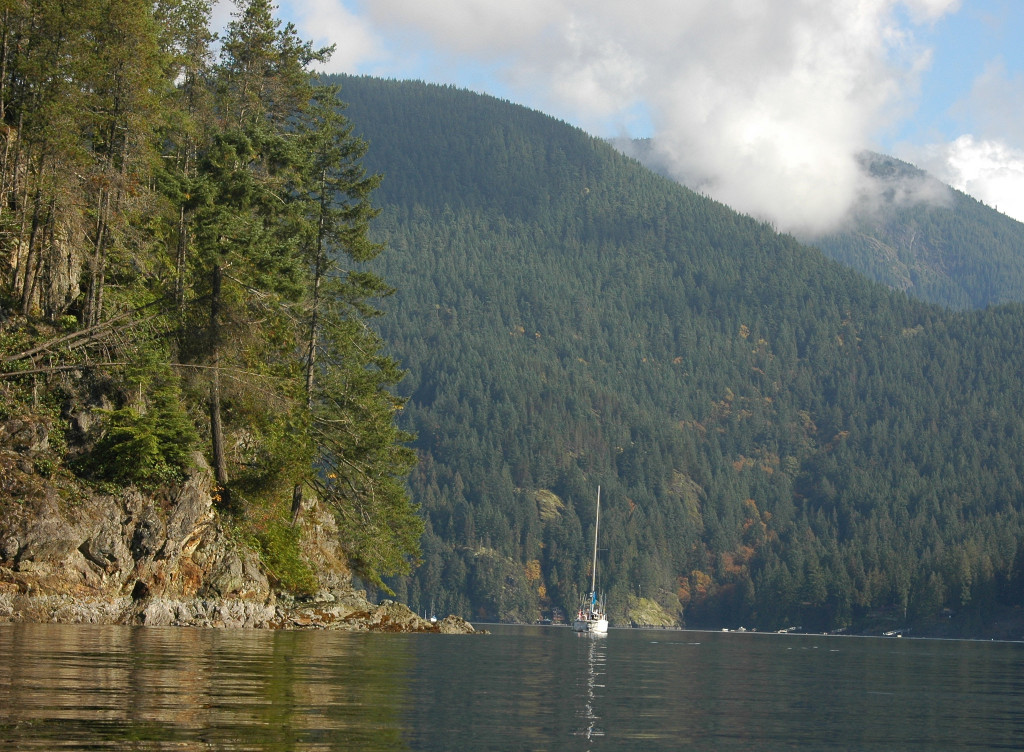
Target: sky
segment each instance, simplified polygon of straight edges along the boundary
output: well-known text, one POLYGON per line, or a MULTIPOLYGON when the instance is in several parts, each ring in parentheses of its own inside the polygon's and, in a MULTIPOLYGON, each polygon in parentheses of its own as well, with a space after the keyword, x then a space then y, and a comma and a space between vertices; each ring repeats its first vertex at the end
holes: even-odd
MULTIPOLYGON (((837 227, 855 202, 873 191, 853 157, 867 148, 902 158, 1008 215, 1024 222, 1024 43, 1024 0, 630 0, 278 0, 280 17, 295 24, 302 38, 337 47, 326 70, 452 84, 540 110, 601 137, 652 137, 666 166, 683 182, 739 210, 773 222, 781 230, 811 234, 837 227)), ((222 0, 216 15, 226 19, 228 0, 222 0)))

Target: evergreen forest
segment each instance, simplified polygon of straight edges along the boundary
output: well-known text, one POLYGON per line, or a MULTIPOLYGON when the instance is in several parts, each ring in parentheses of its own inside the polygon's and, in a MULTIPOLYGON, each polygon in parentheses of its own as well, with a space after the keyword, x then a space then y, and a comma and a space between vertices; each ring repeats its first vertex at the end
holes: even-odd
MULTIPOLYGON (((602 486, 599 589, 606 591, 612 623, 823 630, 909 624, 950 615, 979 625, 1024 605, 1024 372, 1024 307, 1017 303, 954 311, 868 279, 817 250, 658 175, 599 139, 534 111, 452 87, 336 75, 356 133, 373 144, 364 164, 383 177, 373 238, 390 249, 371 265, 398 290, 372 325, 408 374, 396 387, 405 401, 400 420, 420 458, 409 483, 424 520, 421 567, 386 581, 411 607, 484 619, 527 621, 571 611, 588 584, 596 491, 602 486)), ((1021 227, 1006 225, 1008 247, 1021 248, 1021 227)))
POLYGON ((826 254, 895 289, 905 290, 912 296, 956 309, 981 308, 1006 302, 1024 302, 1024 225, 963 193, 943 185, 928 174, 902 161, 868 152, 860 157, 862 172, 871 179, 877 191, 871 196, 862 196, 845 225, 831 233, 809 240, 826 254))
MULTIPOLYGON (((877 153, 864 152, 857 156, 862 180, 860 195, 843 223, 826 233, 800 239, 819 248, 827 255, 855 269, 870 278, 921 299, 956 309, 981 308, 999 303, 1024 301, 1024 246, 1021 223, 963 193, 945 185, 927 173, 903 161, 877 153)), ((671 176, 652 139, 615 140, 613 144, 660 174, 671 176)))
POLYGON ((315 48, 275 18, 270 0, 239 0, 220 39, 210 31, 212 0, 25 0, 0 7, 0 420, 48 425, 49 438, 31 469, 51 488, 14 489, 7 467, 0 468, 0 515, 18 514, 38 497, 72 505, 85 494, 138 488, 163 500, 194 471, 214 473, 216 507, 236 541, 257 551, 281 591, 310 596, 318 589, 316 574, 301 556, 294 515, 314 496, 333 511, 351 570, 373 585, 413 567, 423 526, 405 482, 415 458, 394 418, 403 404, 390 390, 403 374, 368 323, 392 288, 365 265, 384 249, 368 235, 378 177, 361 165, 368 144, 354 135, 333 90, 311 74, 333 51, 315 48))

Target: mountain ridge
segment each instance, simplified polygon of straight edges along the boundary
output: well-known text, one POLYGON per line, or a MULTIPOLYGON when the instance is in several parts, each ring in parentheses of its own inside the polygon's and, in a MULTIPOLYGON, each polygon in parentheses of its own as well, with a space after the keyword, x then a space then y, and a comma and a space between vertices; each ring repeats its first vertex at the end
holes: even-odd
POLYGON ((587 577, 586 545, 595 485, 603 488, 602 533, 609 538, 601 565, 614 623, 630 623, 629 598, 653 599, 681 625, 854 629, 879 612, 910 620, 932 618, 944 608, 984 615, 1020 602, 1018 538, 1023 467, 1010 450, 1021 438, 1021 374, 1013 355, 1021 345, 1021 306, 1012 303, 981 311, 950 312, 873 283, 819 252, 651 172, 602 141, 538 113, 450 87, 339 76, 348 115, 371 144, 367 167, 384 173, 377 237, 391 246, 378 270, 399 289, 378 327, 406 369, 404 425, 419 434, 412 488, 426 519, 423 568, 390 584, 416 608, 431 602, 467 617, 527 621, 571 605, 587 577), (538 493, 550 493, 564 504, 559 515, 538 509, 538 493))
MULTIPOLYGON (((862 174, 862 187, 844 222, 827 233, 800 235, 801 241, 820 248, 826 255, 883 284, 924 300, 957 309, 982 308, 993 304, 1024 301, 1024 224, 942 182, 922 169, 891 156, 865 151, 856 156, 862 174)), ((651 139, 614 139, 611 144, 659 174, 676 181, 651 139)), ((688 184, 684 176, 676 182, 688 184)))

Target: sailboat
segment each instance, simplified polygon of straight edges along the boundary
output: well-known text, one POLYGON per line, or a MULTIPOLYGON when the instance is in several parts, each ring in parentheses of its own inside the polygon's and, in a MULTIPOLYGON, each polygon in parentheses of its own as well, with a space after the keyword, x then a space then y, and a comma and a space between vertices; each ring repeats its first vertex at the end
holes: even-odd
POLYGON ((579 608, 573 623, 573 629, 577 632, 587 632, 599 634, 606 634, 608 630, 608 622, 603 598, 599 599, 596 589, 596 580, 599 518, 600 514, 600 486, 598 486, 595 522, 591 589, 589 595, 584 597, 579 608))

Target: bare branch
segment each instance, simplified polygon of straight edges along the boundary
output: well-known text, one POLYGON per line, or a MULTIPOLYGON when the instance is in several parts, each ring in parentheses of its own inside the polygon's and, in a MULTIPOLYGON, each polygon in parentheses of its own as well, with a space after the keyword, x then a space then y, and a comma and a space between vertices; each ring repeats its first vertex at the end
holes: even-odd
POLYGON ((101 362, 45 367, 37 368, 28 370, 0 373, 0 379, 8 379, 23 376, 82 370, 86 370, 109 367, 125 366, 129 364, 125 362, 101 362))

